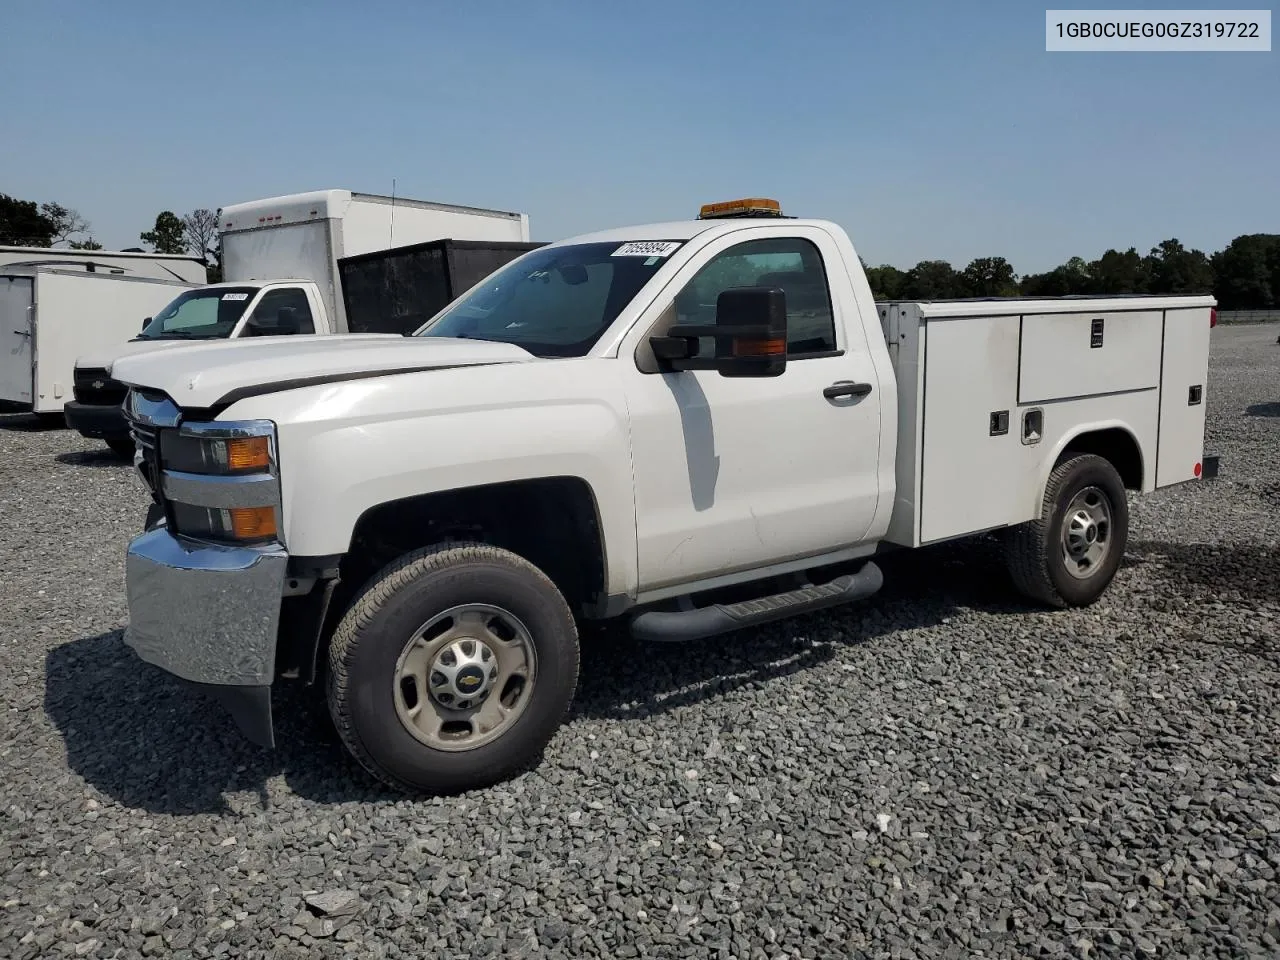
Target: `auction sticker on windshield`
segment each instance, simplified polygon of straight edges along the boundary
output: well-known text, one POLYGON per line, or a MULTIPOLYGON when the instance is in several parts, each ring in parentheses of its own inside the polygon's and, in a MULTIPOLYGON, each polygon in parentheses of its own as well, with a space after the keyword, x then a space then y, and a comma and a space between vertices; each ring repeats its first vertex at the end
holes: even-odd
POLYGON ((626 256, 655 257, 666 257, 680 247, 680 242, 662 241, 632 241, 624 244, 612 253, 613 257, 626 256))
POLYGON ((249 298, 247 293, 227 293, 220 298, 224 301, 243 301, 249 298))

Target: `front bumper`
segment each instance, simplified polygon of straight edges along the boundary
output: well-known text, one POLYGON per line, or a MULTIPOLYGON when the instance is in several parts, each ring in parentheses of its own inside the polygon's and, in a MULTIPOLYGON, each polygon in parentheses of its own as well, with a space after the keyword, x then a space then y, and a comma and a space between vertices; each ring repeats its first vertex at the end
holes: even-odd
POLYGON ((109 436, 125 435, 129 433, 129 427, 120 405, 88 404, 69 400, 64 407, 64 416, 69 427, 77 431, 83 436, 95 439, 104 439, 109 436))
POLYGON ((247 739, 264 746, 274 746, 269 691, 274 677, 277 639, 288 556, 282 547, 228 547, 182 542, 161 526, 131 540, 126 555, 126 585, 130 622, 124 641, 144 660, 213 694, 231 714, 247 739))

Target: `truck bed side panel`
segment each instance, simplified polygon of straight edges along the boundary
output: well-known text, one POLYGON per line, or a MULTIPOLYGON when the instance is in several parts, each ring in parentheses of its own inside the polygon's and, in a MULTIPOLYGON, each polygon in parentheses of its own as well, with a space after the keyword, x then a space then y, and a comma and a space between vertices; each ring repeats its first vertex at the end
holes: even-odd
MULTIPOLYGON (((1148 472, 1155 461, 1160 395, 1156 387, 1124 387, 1135 380, 1126 370, 1118 373, 1113 381, 1092 381, 1093 394, 1034 403, 1018 403, 1019 338, 1025 343, 1025 326, 1020 330, 1019 316, 1005 316, 930 321, 926 326, 925 396, 919 542, 928 543, 1028 521, 1039 515, 1045 480, 1067 442, 1086 432, 1118 428, 1130 434, 1137 443, 1148 472), (1030 429, 1036 416, 1043 418, 1038 432, 1030 429)), ((1154 354, 1158 370, 1159 340, 1142 348, 1154 354)), ((1138 370, 1150 366, 1145 356, 1133 359, 1138 370)))
MULTIPOLYGON (((1154 311, 1154 328, 1148 311, 1026 317, 1006 308, 987 315, 924 318, 916 304, 881 304, 882 322, 899 382, 900 413, 896 501, 887 541, 906 546, 917 546, 1025 522, 1039 515, 1045 480, 1066 444, 1083 433, 1115 429, 1128 433, 1138 445, 1145 469, 1143 489, 1153 488, 1160 412, 1161 311, 1154 311), (1103 347, 1089 347, 1096 317, 1103 316, 1103 347), (1047 363, 1055 344, 1064 361, 1058 365, 1047 363), (1081 333, 1085 340, 1084 357, 1072 353, 1081 333), (1078 387, 1058 368, 1079 371, 1078 387), (1035 333, 1029 339, 1026 320, 1035 319, 1035 333)), ((1201 430, 1183 414, 1191 450, 1201 430)), ((1203 358, 1204 350, 1193 347, 1183 352, 1203 358)), ((1185 406, 1188 387, 1178 387, 1185 406)))
POLYGON ((1022 318, 1022 341, 1018 401, 1025 404, 1158 387, 1160 380, 1160 349, 1162 310, 1117 313, 1090 312, 1082 313, 1029 314, 1022 318))
POLYGON ((1159 441, 1155 485, 1164 486, 1194 479, 1196 466, 1201 462, 1204 441, 1207 368, 1210 333, 1208 308, 1165 311, 1159 429, 1159 441))
POLYGON ((1017 376, 1019 352, 1019 326, 1017 316, 969 318, 931 322, 925 327, 924 406, 920 540, 925 542, 998 526, 1018 509, 1019 489, 1024 480, 1020 466, 1023 450, 1012 422, 1017 401, 1017 376), (1003 411, 1006 418, 1006 432, 992 436, 991 418, 1003 411))

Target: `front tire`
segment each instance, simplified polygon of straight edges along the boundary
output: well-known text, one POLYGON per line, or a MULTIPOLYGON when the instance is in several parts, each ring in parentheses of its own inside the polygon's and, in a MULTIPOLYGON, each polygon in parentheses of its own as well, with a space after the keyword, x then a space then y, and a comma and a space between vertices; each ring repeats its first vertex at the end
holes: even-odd
POLYGON ((398 790, 422 795, 451 794, 484 787, 511 778, 534 765, 561 723, 576 692, 580 648, 574 618, 561 593, 542 571, 512 552, 488 545, 472 543, 434 546, 408 554, 376 573, 343 616, 330 643, 327 699, 336 730, 348 750, 369 773, 398 790))
POLYGON ((1128 541, 1128 505, 1125 487, 1115 467, 1106 459, 1093 455, 1078 455, 1061 462, 1049 475, 1040 518, 1011 529, 1006 540, 1006 561, 1016 588, 1027 597, 1055 608, 1088 606, 1098 599, 1114 579, 1128 541))

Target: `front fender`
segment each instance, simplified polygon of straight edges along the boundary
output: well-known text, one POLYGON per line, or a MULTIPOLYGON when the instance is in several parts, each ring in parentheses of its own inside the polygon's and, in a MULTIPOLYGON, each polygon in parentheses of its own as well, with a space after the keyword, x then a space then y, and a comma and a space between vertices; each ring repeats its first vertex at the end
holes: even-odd
POLYGON ((577 360, 503 366, 501 379, 493 368, 434 371, 300 389, 241 401, 224 413, 226 418, 265 417, 278 423, 284 535, 289 552, 296 556, 323 556, 346 553, 359 518, 373 507, 404 498, 504 482, 562 476, 579 477, 591 487, 599 513, 610 595, 634 595, 637 577, 635 511, 625 407, 618 390, 598 368, 615 360, 577 360))

